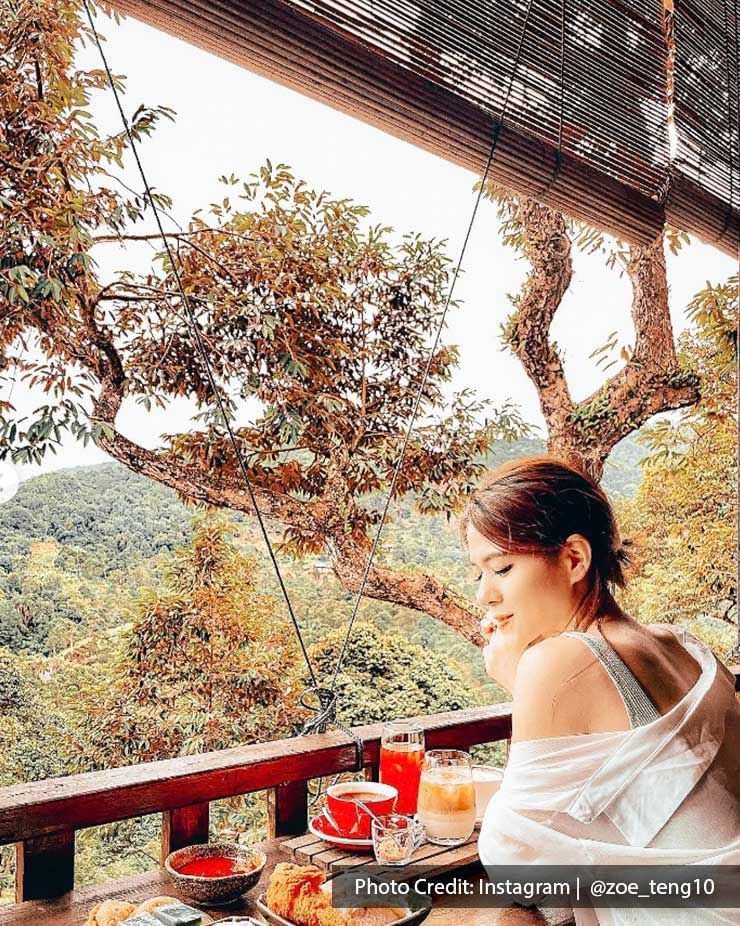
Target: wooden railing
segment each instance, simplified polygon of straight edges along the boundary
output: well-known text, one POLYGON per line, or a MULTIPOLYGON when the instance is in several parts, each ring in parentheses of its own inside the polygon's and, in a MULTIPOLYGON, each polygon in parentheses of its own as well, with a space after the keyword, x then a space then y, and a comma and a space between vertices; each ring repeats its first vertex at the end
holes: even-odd
MULTIPOLYGON (((161 859, 180 846, 208 841, 210 801, 265 790, 268 804, 268 834, 271 838, 302 833, 308 824, 308 780, 342 772, 359 771, 355 744, 342 733, 334 732, 268 742, 198 755, 22 784, 0 790, 0 844, 16 844, 16 901, 60 897, 74 886, 75 836, 77 830, 153 813, 162 812, 161 859)), ((415 718, 423 727, 428 748, 461 748, 508 739, 511 734, 511 704, 503 704, 415 718)), ((353 728, 363 745, 362 766, 368 778, 377 777, 381 724, 353 728)), ((740 693, 740 665, 731 667, 740 693)))
MULTIPOLYGON (((345 734, 334 732, 238 747, 227 750, 28 783, 0 789, 0 844, 16 844, 16 901, 49 899, 63 895, 74 887, 75 831, 153 813, 162 812, 161 859, 180 846, 208 841, 210 801, 266 790, 268 805, 268 834, 271 838, 305 832, 308 821, 308 780, 342 772, 359 771, 356 746, 345 734)), ((510 704, 504 704, 416 718, 424 728, 428 747, 463 748, 508 739, 511 732, 510 704)), ((353 728, 363 745, 362 766, 367 777, 377 776, 381 724, 353 728)))

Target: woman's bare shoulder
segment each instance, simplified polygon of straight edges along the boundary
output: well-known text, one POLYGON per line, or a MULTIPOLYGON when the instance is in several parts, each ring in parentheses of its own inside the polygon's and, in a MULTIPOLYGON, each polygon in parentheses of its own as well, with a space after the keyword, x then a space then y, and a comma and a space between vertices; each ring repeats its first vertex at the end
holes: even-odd
POLYGON ((588 723, 583 711, 583 688, 593 684, 592 670, 600 665, 592 652, 579 640, 561 635, 547 638, 528 648, 519 660, 513 693, 512 716, 512 741, 538 739, 554 736, 588 732, 588 723))
POLYGON ((579 639, 560 634, 545 638, 530 646, 521 656, 517 670, 517 681, 521 672, 523 676, 536 674, 555 683, 567 680, 570 672, 593 662, 594 657, 579 639))

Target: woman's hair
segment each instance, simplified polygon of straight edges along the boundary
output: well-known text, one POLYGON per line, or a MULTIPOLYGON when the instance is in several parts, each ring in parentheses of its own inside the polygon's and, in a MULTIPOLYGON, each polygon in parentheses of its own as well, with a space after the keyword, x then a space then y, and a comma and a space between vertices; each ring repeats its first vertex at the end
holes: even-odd
POLYGON ((536 554, 550 556, 557 554, 569 536, 579 534, 589 541, 592 553, 588 591, 578 610, 580 627, 587 627, 598 615, 622 613, 613 596, 613 590, 626 584, 623 567, 629 563, 628 541, 621 541, 612 509, 604 492, 588 475, 555 457, 541 456, 513 460, 490 471, 471 495, 461 523, 461 538, 466 544, 468 527, 471 523, 479 533, 506 552, 517 554, 536 554))

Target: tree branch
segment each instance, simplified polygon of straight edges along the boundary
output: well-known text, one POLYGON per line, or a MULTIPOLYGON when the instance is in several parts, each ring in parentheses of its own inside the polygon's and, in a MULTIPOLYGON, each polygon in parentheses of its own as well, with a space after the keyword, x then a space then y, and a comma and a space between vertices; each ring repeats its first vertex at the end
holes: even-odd
MULTIPOLYGON (((248 492, 238 471, 231 473, 222 472, 217 476, 197 464, 187 462, 171 452, 149 450, 142 447, 115 430, 115 421, 123 399, 122 388, 111 381, 104 383, 93 409, 93 419, 108 424, 112 430, 101 433, 99 444, 111 457, 134 471, 172 488, 192 502, 228 508, 250 515, 255 514, 248 492)), ((289 496, 266 491, 253 485, 254 494, 261 516, 297 526, 306 531, 318 531, 320 527, 308 504, 289 496)))
POLYGON ((633 291, 631 312, 635 333, 635 347, 627 363, 598 390, 578 405, 572 417, 572 429, 561 442, 571 457, 576 446, 587 468, 596 479, 600 478, 608 455, 615 445, 658 413, 696 403, 700 397, 698 376, 680 369, 677 360, 668 300, 668 289, 663 233, 647 246, 631 246, 627 269, 633 291))
MULTIPOLYGON (((480 633, 479 623, 481 616, 468 602, 462 600, 446 586, 433 577, 425 574, 396 571, 385 567, 372 565, 364 591, 365 596, 410 608, 429 615, 441 621, 477 647, 482 648, 484 643, 480 633)), ((359 589, 371 547, 370 541, 364 531, 355 530, 349 534, 339 531, 326 535, 326 548, 331 558, 337 576, 345 588, 356 593, 359 589)))
POLYGON ((526 253, 531 263, 531 270, 512 320, 513 325, 509 334, 509 344, 537 389, 543 414, 546 420, 551 438, 566 429, 573 406, 559 353, 549 339, 549 331, 553 318, 570 283, 572 275, 571 244, 564 217, 558 212, 532 200, 522 199, 519 208, 519 215, 526 238, 526 253))
POLYGON ((658 413, 694 404, 699 398, 699 378, 679 368, 669 310, 667 276, 662 232, 651 244, 631 247, 627 269, 633 288, 631 313, 635 331, 635 349, 624 367, 588 398, 575 404, 570 396, 558 350, 549 340, 550 326, 572 277, 571 244, 563 215, 531 200, 519 200, 517 219, 524 233, 524 250, 533 266, 509 325, 508 342, 538 391, 542 412, 547 424, 549 451, 587 470, 597 480, 601 478, 604 464, 614 445, 658 413))

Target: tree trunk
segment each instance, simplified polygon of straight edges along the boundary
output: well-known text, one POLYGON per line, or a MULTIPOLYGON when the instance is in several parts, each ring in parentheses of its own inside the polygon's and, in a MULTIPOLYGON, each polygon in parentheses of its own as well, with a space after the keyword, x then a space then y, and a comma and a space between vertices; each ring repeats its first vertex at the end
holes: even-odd
POLYGON ((631 313, 635 331, 635 348, 623 367, 588 398, 578 403, 572 401, 564 374, 561 356, 549 337, 550 326, 572 277, 571 242, 563 215, 531 200, 521 199, 517 215, 525 240, 524 250, 531 263, 531 271, 508 327, 508 343, 537 389, 548 432, 548 450, 600 480, 607 457, 616 444, 656 414, 694 404, 699 398, 699 380, 695 375, 679 369, 669 309, 663 234, 646 247, 631 246, 626 269, 631 281, 633 293, 631 313))

